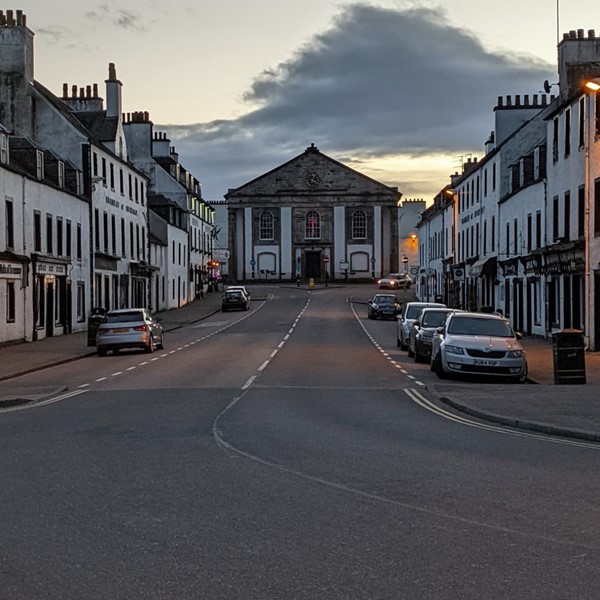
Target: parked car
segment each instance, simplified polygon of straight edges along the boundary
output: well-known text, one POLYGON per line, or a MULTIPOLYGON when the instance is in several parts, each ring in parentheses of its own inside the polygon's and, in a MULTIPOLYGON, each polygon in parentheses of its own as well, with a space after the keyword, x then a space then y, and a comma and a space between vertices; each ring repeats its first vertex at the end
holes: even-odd
POLYGON ((391 273, 385 277, 378 280, 378 287, 381 289, 409 289, 412 283, 410 276, 404 273, 391 273))
POLYGON ((403 305, 401 314, 397 318, 397 346, 403 350, 408 349, 408 339, 413 322, 414 322, 423 308, 445 308, 447 305, 440 303, 416 302, 409 302, 403 305))
POLYGON ((222 312, 226 312, 232 309, 236 309, 249 310, 250 306, 250 299, 240 290, 228 290, 222 295, 222 312))
POLYGON ((371 319, 385 318, 390 319, 395 319, 401 310, 401 304, 394 294, 376 294, 368 304, 368 318, 371 319))
POLYGON ((415 362, 429 362, 431 357, 432 339, 436 329, 440 327, 451 312, 456 312, 456 309, 446 308, 424 308, 420 312, 417 318, 413 323, 410 329, 408 340, 408 357, 414 357, 415 362))
POLYGON ((149 311, 143 307, 108 311, 98 329, 96 337, 97 354, 104 357, 110 349, 115 354, 121 349, 134 348, 140 348, 150 353, 155 349, 164 349, 164 333, 160 318, 153 318, 149 311))
POLYGON ((233 285, 231 286, 227 286, 226 291, 225 289, 226 292, 239 290, 243 292, 247 298, 250 306, 251 302, 251 295, 250 293, 245 286, 241 285, 233 285))
POLYGON ((501 316, 493 314, 466 312, 456 312, 449 314, 443 326, 436 331, 432 341, 431 368, 441 379, 451 374, 480 375, 489 375, 524 383, 527 377, 527 367, 526 354, 519 341, 522 337, 520 333, 515 333, 509 322, 501 316))

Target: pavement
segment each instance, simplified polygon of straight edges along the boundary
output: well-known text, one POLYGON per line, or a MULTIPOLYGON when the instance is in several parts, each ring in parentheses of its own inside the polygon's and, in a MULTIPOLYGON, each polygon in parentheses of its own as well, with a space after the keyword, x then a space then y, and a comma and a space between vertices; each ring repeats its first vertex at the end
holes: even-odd
MULTIPOLYGON (((523 429, 582 440, 600 442, 600 353, 585 352, 586 383, 578 385, 554 385, 553 350, 551 341, 532 337, 524 337, 521 341, 527 353, 529 372, 529 383, 521 385, 478 382, 437 381, 427 386, 429 392, 440 401, 457 410, 485 420, 523 429)), ((10 380, 25 374, 76 360, 95 354, 95 348, 87 345, 87 332, 49 338, 37 342, 0 346, 0 408, 22 403, 36 402, 55 395, 68 388, 51 389, 15 384, 10 380)), ((220 311, 221 294, 212 292, 182 308, 158 313, 162 320, 164 331, 168 332, 202 320, 220 311)))

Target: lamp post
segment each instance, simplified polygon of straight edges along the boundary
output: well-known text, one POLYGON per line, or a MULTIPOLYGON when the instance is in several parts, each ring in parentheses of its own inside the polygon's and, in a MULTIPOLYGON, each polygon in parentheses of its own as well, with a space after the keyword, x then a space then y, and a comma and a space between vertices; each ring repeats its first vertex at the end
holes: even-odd
MULTIPOLYGON (((587 94, 586 111, 587 130, 585 144, 585 240, 585 345, 587 349, 591 349, 591 327, 592 323, 591 318, 591 275, 590 254, 591 222, 591 189, 592 185, 591 168, 591 148, 595 136, 594 125, 595 119, 592 118, 592 94, 596 94, 600 89, 600 78, 596 78, 585 83, 584 88, 587 94)), ((597 340, 594 340, 594 348, 597 348, 597 340)), ((595 314, 595 319, 599 316, 595 314)))

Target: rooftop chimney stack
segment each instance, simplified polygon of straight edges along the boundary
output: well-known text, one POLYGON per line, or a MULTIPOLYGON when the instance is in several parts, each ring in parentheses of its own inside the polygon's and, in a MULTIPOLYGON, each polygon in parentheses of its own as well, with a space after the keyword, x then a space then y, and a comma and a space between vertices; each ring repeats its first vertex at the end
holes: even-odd
POLYGON ((122 114, 122 83, 117 79, 115 63, 109 63, 109 73, 108 78, 105 82, 106 86, 106 116, 108 117, 119 118, 122 114))

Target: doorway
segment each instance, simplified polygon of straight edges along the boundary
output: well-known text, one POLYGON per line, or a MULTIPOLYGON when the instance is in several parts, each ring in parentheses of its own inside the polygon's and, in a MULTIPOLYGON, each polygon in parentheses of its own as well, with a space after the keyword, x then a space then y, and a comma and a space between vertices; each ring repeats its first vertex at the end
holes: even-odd
POLYGON ((321 251, 305 251, 305 260, 306 278, 319 279, 321 278, 321 251))
POLYGON ((54 323, 55 319, 54 314, 54 293, 55 295, 54 286, 54 281, 47 283, 46 290, 46 337, 52 337, 54 332, 54 323))

